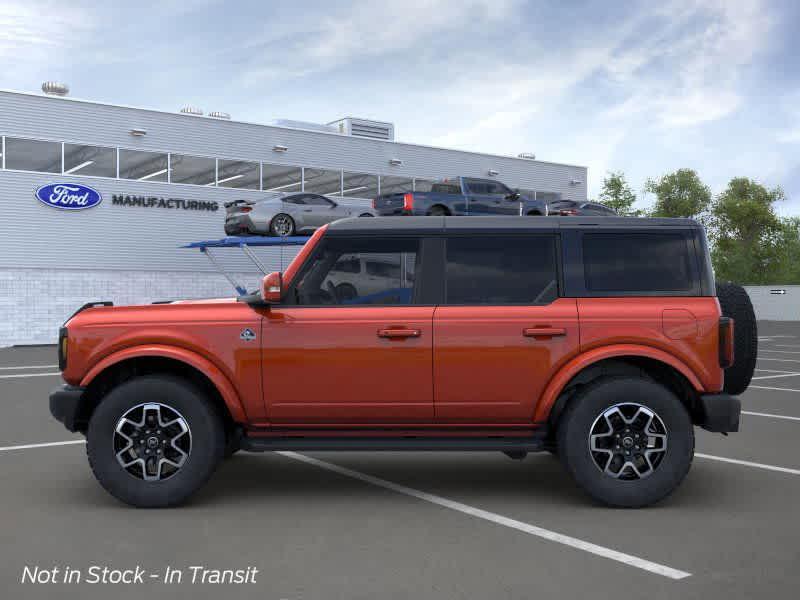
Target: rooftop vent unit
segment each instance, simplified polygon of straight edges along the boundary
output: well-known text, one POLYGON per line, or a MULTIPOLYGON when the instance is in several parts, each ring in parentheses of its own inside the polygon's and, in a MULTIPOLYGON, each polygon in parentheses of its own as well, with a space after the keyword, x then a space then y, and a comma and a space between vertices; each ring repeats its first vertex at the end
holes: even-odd
POLYGON ((41 88, 43 93, 54 96, 67 96, 69 92, 69 88, 67 84, 62 83, 53 81, 47 81, 42 84, 41 88))
POLYGON ((339 133, 356 137, 392 141, 394 141, 394 125, 389 122, 383 122, 351 117, 347 117, 328 124, 334 126, 339 133))
POLYGON ((522 159, 531 160, 535 160, 537 156, 533 153, 529 152, 524 152, 519 154, 518 153, 518 158, 522 159))
POLYGON ((208 116, 212 118, 227 120, 231 120, 231 116, 229 113, 218 111, 211 111, 208 116))
POLYGON ((180 113, 201 116, 204 114, 202 109, 192 106, 185 106, 180 109, 180 113))
POLYGON ((310 130, 331 133, 336 133, 337 129, 329 125, 311 122, 286 119, 276 119, 270 122, 270 125, 286 128, 310 130))

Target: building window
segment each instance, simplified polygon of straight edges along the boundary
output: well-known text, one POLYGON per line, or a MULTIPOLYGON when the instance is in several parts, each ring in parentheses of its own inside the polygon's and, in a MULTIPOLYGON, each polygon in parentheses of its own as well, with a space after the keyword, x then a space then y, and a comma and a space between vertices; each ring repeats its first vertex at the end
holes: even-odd
POLYGON ((170 154, 170 179, 171 183, 175 183, 201 185, 214 185, 216 174, 216 160, 212 158, 170 154))
POLYGON ((217 185, 221 187, 225 187, 256 190, 260 189, 260 181, 259 183, 260 172, 259 163, 254 162, 227 160, 218 160, 218 176, 217 185))
POLYGON ((376 198, 378 194, 378 176, 373 175, 349 172, 345 171, 343 174, 343 185, 342 196, 346 197, 370 199, 376 198))
POLYGON ((381 195, 388 194, 412 192, 413 191, 413 179, 408 177, 386 176, 382 176, 380 179, 380 191, 381 195))
POLYGON ((131 179, 143 181, 168 182, 168 155, 161 153, 133 150, 119 149, 119 177, 125 179, 131 179))
POLYGON ((64 174, 71 174, 115 178, 117 174, 117 150, 113 148, 72 144, 66 143, 64 147, 64 174))
POLYGON ((269 164, 262 164, 262 188, 264 191, 285 192, 297 192, 302 191, 302 169, 299 167, 269 164))
POLYGON ((330 170, 311 168, 304 168, 304 191, 320 194, 335 196, 341 195, 341 171, 337 170, 330 170))
POLYGON ((34 171, 53 173, 61 173, 62 165, 62 143, 19 138, 5 137, 5 165, 7 169, 34 171))

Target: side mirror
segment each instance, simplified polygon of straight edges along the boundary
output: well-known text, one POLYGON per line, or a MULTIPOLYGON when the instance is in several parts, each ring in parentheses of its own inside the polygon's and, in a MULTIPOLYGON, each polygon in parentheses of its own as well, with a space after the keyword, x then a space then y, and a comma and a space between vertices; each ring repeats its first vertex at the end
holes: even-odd
POLYGON ((262 301, 269 304, 273 304, 280 303, 282 295, 282 272, 271 272, 262 279, 261 294, 262 301))

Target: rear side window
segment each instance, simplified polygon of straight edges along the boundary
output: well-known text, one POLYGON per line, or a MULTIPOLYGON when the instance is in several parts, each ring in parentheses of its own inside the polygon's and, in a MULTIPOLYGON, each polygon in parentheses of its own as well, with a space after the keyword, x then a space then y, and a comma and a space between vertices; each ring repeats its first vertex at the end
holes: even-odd
POLYGON ((538 235, 534 236, 495 238, 471 237, 449 237, 446 242, 446 304, 461 305, 545 304, 553 301, 558 295, 555 237, 551 235, 538 235))
POLYGON ((583 235, 583 254, 585 283, 587 290, 594 292, 669 292, 692 291, 695 287, 686 238, 680 234, 665 233, 611 234, 598 233, 583 235))

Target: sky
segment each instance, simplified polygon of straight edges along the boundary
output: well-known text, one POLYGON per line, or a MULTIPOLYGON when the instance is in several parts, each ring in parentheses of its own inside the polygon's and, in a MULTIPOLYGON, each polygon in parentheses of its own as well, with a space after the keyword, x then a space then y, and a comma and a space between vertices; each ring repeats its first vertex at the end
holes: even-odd
POLYGON ((800 3, 789 0, 664 0, 653 2, 472 0, 226 1, 163 0, 156 2, 0 0, 0 88, 35 92, 46 79, 69 83, 72 97, 174 111, 187 104, 230 113, 234 119, 266 123, 277 118, 325 122, 349 115, 394 122, 397 140, 505 155, 534 152, 538 159, 589 166, 589 197, 597 196, 607 171, 623 171, 645 208, 655 200, 642 192, 645 180, 683 167, 694 168, 715 193, 722 191, 731 177, 748 176, 768 186, 782 186, 788 199, 776 208, 783 215, 800 215, 800 55, 796 34, 800 19, 800 3))

